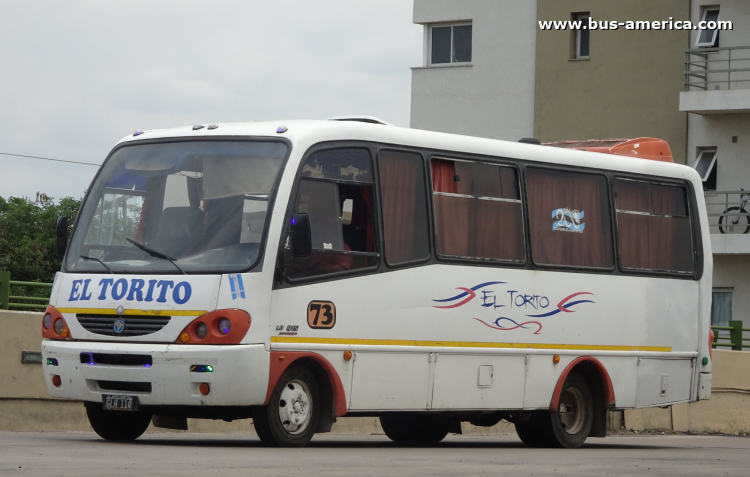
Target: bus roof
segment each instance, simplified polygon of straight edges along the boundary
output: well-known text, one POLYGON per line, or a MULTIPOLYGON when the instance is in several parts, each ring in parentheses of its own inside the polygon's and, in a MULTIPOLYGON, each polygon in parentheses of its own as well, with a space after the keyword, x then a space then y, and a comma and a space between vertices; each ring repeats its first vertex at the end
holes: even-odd
MULTIPOLYGON (((634 154, 594 154, 599 147, 611 149, 606 142, 590 147, 553 147, 414 129, 374 123, 355 121, 319 120, 275 120, 223 123, 179 127, 168 129, 150 130, 123 138, 118 144, 147 140, 175 138, 242 137, 286 138, 292 142, 297 150, 306 148, 321 142, 351 140, 369 141, 400 146, 426 148, 441 151, 493 156, 552 164, 557 164, 685 179, 692 181, 697 189, 702 189, 700 177, 693 168, 671 162, 633 159, 634 154)), ((634 149, 634 141, 610 140, 618 141, 615 145, 623 150, 634 149)))

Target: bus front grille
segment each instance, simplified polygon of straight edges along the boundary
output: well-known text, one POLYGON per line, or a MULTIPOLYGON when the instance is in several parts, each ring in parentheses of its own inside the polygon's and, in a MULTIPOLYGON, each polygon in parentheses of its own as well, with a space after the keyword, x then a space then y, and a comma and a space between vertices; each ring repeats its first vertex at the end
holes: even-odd
POLYGON ((154 333, 164 328, 172 318, 167 316, 120 315, 122 316, 113 315, 79 314, 75 316, 83 328, 92 333, 109 336, 142 336, 154 333))

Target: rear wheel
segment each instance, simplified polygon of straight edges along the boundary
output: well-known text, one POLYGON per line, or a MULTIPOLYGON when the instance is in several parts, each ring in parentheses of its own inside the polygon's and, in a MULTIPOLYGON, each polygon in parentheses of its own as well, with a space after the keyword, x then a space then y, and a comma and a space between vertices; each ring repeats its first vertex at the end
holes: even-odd
POLYGON ((527 445, 533 447, 554 447, 577 448, 583 444, 590 433, 593 423, 593 397, 587 381, 577 373, 570 373, 563 386, 561 392, 558 411, 553 413, 542 412, 533 414, 527 421, 516 421, 515 425, 519 438, 527 445))
POLYGON ((447 416, 423 414, 394 413, 380 416, 380 423, 387 437, 396 442, 418 444, 434 444, 443 440, 449 432, 450 422, 447 416))
POLYGON ((96 433, 101 437, 107 440, 122 441, 131 441, 136 439, 142 435, 146 430, 151 422, 152 414, 144 411, 130 412, 104 411, 101 403, 86 402, 85 406, 89 422, 96 433))
POLYGON ((551 414, 551 426, 554 436, 553 445, 568 448, 578 448, 584 443, 591 430, 593 422, 593 397, 587 381, 579 374, 571 373, 566 380, 561 392, 558 412, 551 414))
POLYGON ((300 447, 305 445, 311 440, 318 425, 319 413, 319 396, 317 383, 313 375, 303 367, 293 365, 283 373, 271 395, 268 405, 257 409, 254 418, 254 424, 258 435, 262 442, 269 446, 292 447, 300 447))

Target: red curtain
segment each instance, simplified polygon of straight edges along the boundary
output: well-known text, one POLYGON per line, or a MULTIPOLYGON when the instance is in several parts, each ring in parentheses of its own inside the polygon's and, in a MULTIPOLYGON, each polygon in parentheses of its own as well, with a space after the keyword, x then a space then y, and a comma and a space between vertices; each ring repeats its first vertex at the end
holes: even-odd
MULTIPOLYGON (((436 195, 434 196, 437 245, 439 253, 444 255, 463 256, 470 256, 468 235, 469 227, 469 204, 467 199, 436 195)), ((458 193, 457 184, 455 180, 456 170, 453 162, 433 160, 432 165, 433 191, 437 192, 452 193, 458 193)))
POLYGON ((688 218, 685 190, 680 187, 637 181, 615 180, 615 189, 617 193, 616 206, 617 210, 645 212, 649 215, 618 212, 618 240, 622 267, 645 270, 678 271, 688 272, 693 271, 692 243, 689 216, 688 218))
MULTIPOLYGON (((424 257, 415 257, 414 253, 416 201, 416 182, 423 179, 417 170, 421 167, 421 157, 417 155, 384 150, 379 156, 380 180, 383 205, 383 210, 385 241, 385 254, 389 264, 393 264, 406 262, 424 257)), ((426 210, 420 210, 420 214, 426 214, 426 210)), ((420 202, 424 207, 424 199, 420 202)))
MULTIPOLYGON (((434 195, 438 251, 444 255, 523 261, 524 257, 522 214, 520 203, 506 202, 466 197, 457 197, 434 195)), ((433 188, 436 192, 455 193, 477 197, 517 198, 514 182, 515 172, 511 169, 488 164, 480 164, 434 160, 432 164, 433 180, 433 188), (502 169, 508 169, 510 176, 503 180, 502 169), (508 184, 506 192, 503 182, 508 184)))
POLYGON ((539 264, 607 268, 612 267, 614 262, 612 248, 611 226, 608 206, 606 178, 599 175, 554 171, 531 168, 527 171, 527 189, 532 255, 535 262, 539 264), (577 210, 584 213, 582 221, 585 225, 582 232, 572 232, 563 228, 553 231, 553 223, 559 219, 552 217, 552 212, 560 208, 577 210))

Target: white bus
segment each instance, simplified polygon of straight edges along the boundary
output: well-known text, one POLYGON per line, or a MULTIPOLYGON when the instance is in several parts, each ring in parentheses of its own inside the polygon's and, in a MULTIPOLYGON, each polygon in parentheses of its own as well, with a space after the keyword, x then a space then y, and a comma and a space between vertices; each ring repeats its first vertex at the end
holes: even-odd
MULTIPOLYGON (((711 375, 709 335, 712 261, 701 179, 693 169, 671 163, 415 130, 365 122, 328 120, 220 124, 133 133, 118 143, 100 169, 84 199, 42 323, 44 376, 51 396, 83 401, 93 429, 104 439, 136 440, 149 425, 186 430, 188 418, 225 419, 252 418, 260 439, 267 445, 300 446, 344 416, 378 416, 387 436, 397 442, 437 443, 450 432, 461 433, 461 421, 488 427, 504 419, 514 424, 522 441, 531 446, 579 447, 589 437, 605 437, 607 410, 661 406, 710 398, 711 375)), ((66 243, 66 223, 58 222, 62 246, 66 243)))

